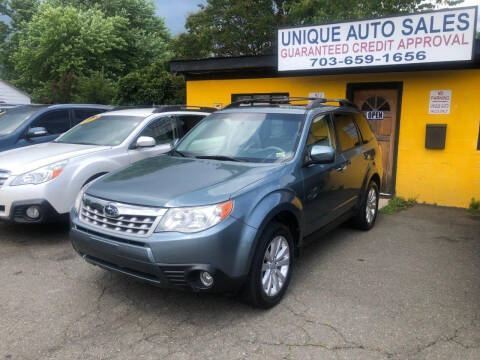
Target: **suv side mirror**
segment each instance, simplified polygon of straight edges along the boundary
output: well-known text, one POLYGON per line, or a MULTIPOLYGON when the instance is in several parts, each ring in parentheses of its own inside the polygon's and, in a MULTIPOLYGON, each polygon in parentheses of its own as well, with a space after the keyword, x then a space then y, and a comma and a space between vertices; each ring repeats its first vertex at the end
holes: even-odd
POLYGON ((311 160, 311 163, 319 163, 317 164, 328 163, 333 162, 335 158, 335 150, 334 148, 330 146, 318 145, 313 145, 310 149, 309 155, 311 160))
POLYGON ((27 132, 26 137, 29 138, 33 138, 43 136, 49 135, 48 134, 47 130, 43 127, 31 127, 27 132))
POLYGON ((139 148, 152 147, 156 146, 156 142, 154 138, 152 137, 144 136, 140 136, 137 141, 136 143, 136 147, 139 148))

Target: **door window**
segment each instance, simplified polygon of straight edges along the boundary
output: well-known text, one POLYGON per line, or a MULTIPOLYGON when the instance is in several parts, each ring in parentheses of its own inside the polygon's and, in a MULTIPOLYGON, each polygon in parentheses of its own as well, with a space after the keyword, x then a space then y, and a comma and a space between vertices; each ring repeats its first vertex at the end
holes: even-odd
POLYGON ((360 131, 362 138, 364 142, 368 142, 374 138, 374 135, 371 129, 370 125, 363 115, 359 113, 358 113, 354 115, 354 116, 356 123, 360 131))
POLYGON ((100 109, 91 109, 85 108, 87 109, 75 109, 74 112, 74 118, 72 122, 72 127, 75 126, 84 120, 88 118, 103 112, 106 110, 100 109))
POLYGON ((140 136, 146 136, 151 137, 155 139, 157 145, 169 143, 173 141, 175 137, 175 131, 173 118, 169 117, 165 117, 156 120, 151 123, 141 132, 140 136))
POLYGON ((344 151, 350 150, 360 144, 359 136, 358 131, 353 118, 353 114, 343 114, 335 114, 335 121, 334 121, 339 143, 341 150, 344 151))
POLYGON ((185 134, 199 122, 204 118, 204 116, 198 115, 181 115, 183 116, 178 116, 179 122, 179 127, 182 131, 182 134, 185 134))
POLYGON ((315 145, 319 145, 335 147, 334 137, 328 122, 329 116, 325 114, 315 118, 312 122, 308 135, 307 142, 307 147, 315 145))
POLYGON ((63 133, 70 129, 69 110, 55 110, 43 115, 38 119, 33 121, 30 127, 44 127, 49 134, 54 135, 63 133))

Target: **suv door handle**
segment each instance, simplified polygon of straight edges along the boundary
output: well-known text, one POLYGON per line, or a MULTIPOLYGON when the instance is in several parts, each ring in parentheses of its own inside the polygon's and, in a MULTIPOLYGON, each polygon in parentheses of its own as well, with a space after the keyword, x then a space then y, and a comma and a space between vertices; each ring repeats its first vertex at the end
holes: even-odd
POLYGON ((335 169, 339 172, 343 172, 348 166, 349 164, 350 166, 351 162, 352 161, 348 160, 340 164, 340 166, 335 169))

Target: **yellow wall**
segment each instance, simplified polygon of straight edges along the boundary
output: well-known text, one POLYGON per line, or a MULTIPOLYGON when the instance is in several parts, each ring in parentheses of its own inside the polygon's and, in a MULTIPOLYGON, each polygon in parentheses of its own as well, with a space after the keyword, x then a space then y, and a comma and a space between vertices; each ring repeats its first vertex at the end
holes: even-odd
POLYGON ((480 151, 476 150, 480 123, 480 70, 455 70, 444 71, 350 75, 340 75, 226 80, 196 80, 187 82, 187 101, 189 105, 198 105, 211 106, 220 103, 224 106, 230 102, 232 93, 256 93, 287 92, 292 96, 307 96, 311 92, 324 92, 326 97, 345 98, 347 83, 362 82, 384 82, 399 81, 403 82, 403 95, 400 120, 396 183, 396 195, 406 197, 416 197, 419 202, 449 206, 468 207, 472 196, 480 200, 480 151), (425 131, 427 123, 448 124, 445 150, 425 150, 425 131), (428 115, 430 90, 452 90, 451 112, 447 115, 428 115))

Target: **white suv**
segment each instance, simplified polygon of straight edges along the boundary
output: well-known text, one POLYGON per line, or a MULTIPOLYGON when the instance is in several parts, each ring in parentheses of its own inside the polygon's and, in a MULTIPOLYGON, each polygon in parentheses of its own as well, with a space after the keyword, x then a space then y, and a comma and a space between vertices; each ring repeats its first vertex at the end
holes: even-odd
POLYGON ((40 144, 4 152, 0 154, 0 219, 9 221, 27 223, 40 223, 67 217, 77 195, 84 185, 105 174, 145 158, 155 156, 169 151, 173 142, 182 136, 202 119, 216 109, 206 108, 178 106, 165 106, 157 108, 146 108, 142 109, 130 108, 100 114, 89 118, 62 135, 53 142, 40 144))

